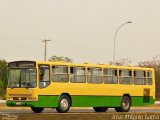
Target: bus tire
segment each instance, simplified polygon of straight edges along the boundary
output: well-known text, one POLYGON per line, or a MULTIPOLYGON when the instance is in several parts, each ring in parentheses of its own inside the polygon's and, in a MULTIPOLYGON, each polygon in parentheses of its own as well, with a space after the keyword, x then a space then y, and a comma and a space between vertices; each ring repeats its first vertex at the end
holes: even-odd
POLYGON ((108 109, 108 107, 93 107, 93 109, 97 112, 106 112, 108 109))
POLYGON ((62 95, 59 99, 58 103, 58 107, 56 108, 57 112, 62 113, 68 112, 69 109, 71 105, 71 101, 69 97, 66 95, 62 95))
POLYGON ((39 107, 31 107, 31 110, 35 113, 41 113, 44 109, 45 108, 39 107))
POLYGON ((121 101, 121 105, 122 106, 118 107, 115 108, 116 112, 128 112, 130 109, 131 105, 131 101, 129 97, 127 96, 123 96, 121 101))

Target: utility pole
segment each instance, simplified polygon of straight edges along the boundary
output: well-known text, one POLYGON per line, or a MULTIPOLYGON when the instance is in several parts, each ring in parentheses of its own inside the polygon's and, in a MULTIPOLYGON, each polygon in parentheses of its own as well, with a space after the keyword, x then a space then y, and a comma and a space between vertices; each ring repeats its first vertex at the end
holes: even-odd
POLYGON ((116 51, 115 49, 116 47, 116 38, 117 34, 121 27, 122 28, 125 24, 132 23, 132 21, 128 21, 122 24, 118 27, 114 36, 114 41, 113 54, 113 65, 115 65, 115 61, 116 53, 115 55, 116 51))
POLYGON ((46 39, 41 41, 44 42, 44 51, 45 49, 44 54, 44 61, 48 60, 47 59, 47 42, 52 40, 48 40, 46 39))

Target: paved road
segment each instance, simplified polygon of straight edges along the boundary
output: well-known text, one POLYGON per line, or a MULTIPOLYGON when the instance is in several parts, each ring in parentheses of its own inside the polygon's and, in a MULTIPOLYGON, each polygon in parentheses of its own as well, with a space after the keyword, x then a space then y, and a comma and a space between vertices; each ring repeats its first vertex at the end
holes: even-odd
POLYGON ((0 109, 0 120, 5 120, 3 119, 12 120, 7 118, 9 117, 14 117, 18 118, 13 120, 54 120, 52 119, 57 120, 131 120, 160 120, 160 109, 156 107, 157 108, 152 107, 154 108, 133 108, 127 113, 119 113, 115 112, 115 110, 110 108, 107 112, 101 113, 97 113, 91 108, 87 109, 81 108, 79 109, 71 108, 69 112, 67 113, 57 113, 55 109, 46 109, 40 114, 34 113, 29 109, 17 108, 19 109, 0 109), (6 118, 4 118, 5 116, 6 118))
MULTIPOLYGON (((26 113, 24 114, 30 113, 34 113, 29 109, 1 109, 0 112, 0 114, 11 114, 9 113, 17 114, 21 114, 26 113)), ((128 113, 144 113, 149 112, 160 113, 160 108, 131 108, 130 112, 128 113)), ((79 109, 71 108, 68 113, 65 114, 75 114, 79 113, 84 114, 94 114, 96 113, 92 108, 86 109, 85 108, 81 109, 81 108, 79 109)), ((54 109, 46 109, 41 113, 44 114, 60 114, 54 109)), ((114 109, 113 108, 109 108, 111 109, 108 109, 108 111, 104 113, 116 113, 114 109)))
POLYGON ((56 113, 58 112, 54 109, 45 109, 42 113, 38 114, 34 113, 29 109, 31 108, 18 107, 14 108, 8 107, 4 104, 4 100, 3 102, 2 100, 3 104, 0 104, 0 120, 12 120, 10 119, 17 120, 57 120, 160 120, 160 104, 158 103, 155 104, 155 105, 147 107, 138 107, 136 108, 132 107, 129 113, 122 113, 114 112, 116 111, 112 108, 109 108, 107 112, 101 113, 97 113, 91 108, 71 108, 68 113, 56 113))

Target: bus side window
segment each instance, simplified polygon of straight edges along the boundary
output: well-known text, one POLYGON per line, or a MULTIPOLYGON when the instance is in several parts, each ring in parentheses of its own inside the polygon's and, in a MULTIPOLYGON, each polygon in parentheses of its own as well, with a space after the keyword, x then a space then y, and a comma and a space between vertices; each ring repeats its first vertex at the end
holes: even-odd
POLYGON ((70 73, 73 74, 74 73, 73 68, 74 67, 70 67, 70 73))
POLYGON ((119 76, 121 76, 121 70, 119 70, 119 76))
POLYGON ((117 76, 117 70, 114 70, 114 71, 115 74, 113 75, 117 76))
POLYGON ((55 82, 69 82, 68 68, 68 66, 64 66, 63 65, 59 66, 52 66, 52 81, 55 82))
POLYGON ((136 71, 134 71, 134 77, 136 77, 136 71))
POLYGON ((105 84, 117 84, 118 83, 117 74, 117 70, 115 69, 109 68, 105 68, 103 69, 103 73, 104 77, 103 75, 104 83, 105 84))
POLYGON ((148 81, 148 85, 152 85, 152 71, 148 71, 147 74, 148 81))
POLYGON ((135 70, 137 71, 133 71, 135 72, 134 77, 135 75, 134 80, 134 84, 137 85, 146 85, 146 72, 142 70, 135 70))
POLYGON ((129 76, 133 77, 132 76, 132 71, 130 69, 129 74, 129 76))
POLYGON ((88 74, 87 79, 88 77, 88 83, 98 84, 102 84, 103 83, 102 74, 102 69, 100 68, 88 68, 88 74))
POLYGON ((128 69, 123 69, 119 71, 119 83, 122 84, 132 84, 132 71, 128 69))
POLYGON ((86 81, 86 76, 85 67, 79 67, 75 66, 77 67, 70 67, 70 82, 73 83, 85 83, 86 81))

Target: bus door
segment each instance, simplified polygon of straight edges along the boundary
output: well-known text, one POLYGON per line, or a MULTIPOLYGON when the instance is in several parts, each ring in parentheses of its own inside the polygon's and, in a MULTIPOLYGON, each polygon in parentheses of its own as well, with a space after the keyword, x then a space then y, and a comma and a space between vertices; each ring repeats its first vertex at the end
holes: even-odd
POLYGON ((50 85, 50 66, 48 65, 39 65, 38 73, 39 77, 39 86, 40 88, 44 88, 50 85))

